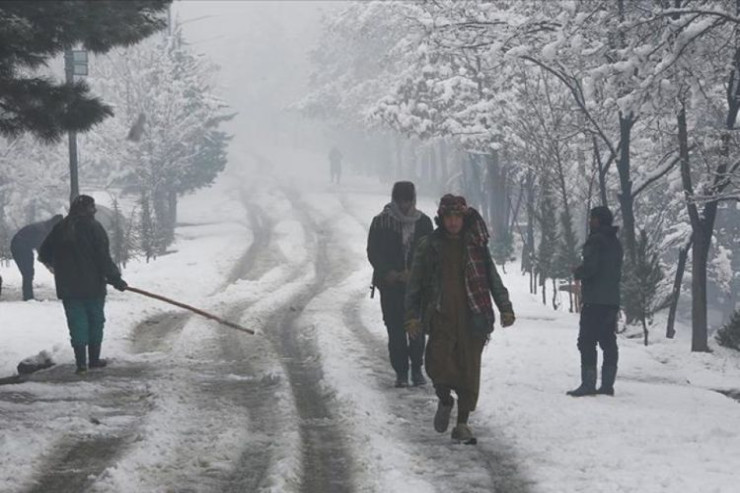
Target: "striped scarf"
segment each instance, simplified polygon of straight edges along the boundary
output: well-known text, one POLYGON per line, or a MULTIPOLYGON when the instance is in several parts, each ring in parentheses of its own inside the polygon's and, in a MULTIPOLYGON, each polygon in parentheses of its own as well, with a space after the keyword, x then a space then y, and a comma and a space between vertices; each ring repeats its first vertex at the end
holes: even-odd
POLYGON ((484 315, 489 322, 493 323, 494 318, 486 261, 486 250, 488 246, 489 234, 484 220, 475 209, 468 207, 464 217, 467 227, 464 238, 466 246, 465 277, 465 284, 468 302, 469 306, 474 313, 484 315))

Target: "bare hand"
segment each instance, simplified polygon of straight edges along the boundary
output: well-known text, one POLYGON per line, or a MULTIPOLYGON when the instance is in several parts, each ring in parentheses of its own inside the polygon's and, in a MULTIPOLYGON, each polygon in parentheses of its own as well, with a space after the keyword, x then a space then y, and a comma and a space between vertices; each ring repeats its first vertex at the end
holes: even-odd
POLYGON ((412 318, 407 320, 404 325, 406 332, 410 338, 414 339, 420 335, 422 331, 421 324, 420 320, 416 318, 412 318))

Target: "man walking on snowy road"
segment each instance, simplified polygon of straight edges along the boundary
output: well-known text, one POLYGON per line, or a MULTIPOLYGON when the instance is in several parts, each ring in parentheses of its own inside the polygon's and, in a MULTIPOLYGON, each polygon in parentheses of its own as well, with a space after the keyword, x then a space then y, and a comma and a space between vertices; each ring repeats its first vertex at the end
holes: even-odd
POLYGON ((412 338, 420 337, 423 332, 430 334, 426 352, 426 370, 433 382, 439 400, 433 428, 441 433, 447 430, 454 401, 451 392, 455 391, 458 401, 457 425, 452 432, 452 439, 474 444, 474 437, 468 425, 469 414, 476 408, 479 393, 482 350, 493 330, 494 316, 491 295, 501 315, 503 327, 513 325, 515 318, 508 291, 504 286, 492 260, 488 246, 488 232, 484 221, 477 210, 467 207, 464 197, 447 194, 441 198, 435 223, 439 226, 431 235, 421 241, 417 249, 406 294, 406 330, 412 338))
POLYGON ((34 299, 33 288, 33 281, 35 273, 34 268, 34 250, 37 250, 55 225, 63 219, 63 215, 56 215, 45 221, 29 224, 20 229, 13 237, 11 241, 11 252, 14 260, 22 276, 22 297, 24 301, 30 300, 34 299))
POLYGON ((342 167, 342 154, 336 147, 332 147, 329 154, 330 168, 330 172, 331 182, 334 183, 339 184, 341 179, 342 167))
POLYGON ((409 360, 411 363, 411 375, 413 385, 418 386, 427 383, 422 372, 424 345, 424 336, 408 339, 404 327, 404 302, 409 270, 413 259, 414 249, 420 240, 432 232, 433 226, 430 218, 416 209, 416 195, 414 183, 406 181, 394 183, 392 191, 392 201, 384 207, 383 211, 373 219, 369 230, 367 250, 368 258, 374 269, 373 278, 373 286, 379 287, 383 317, 388 333, 388 347, 391 364, 396 374, 396 387, 408 387, 409 360))
POLYGON ((592 208, 589 219, 590 233, 583 247, 583 263, 574 269, 574 278, 581 280, 583 307, 581 313, 578 347, 581 357, 581 386, 566 393, 575 397, 599 394, 614 395, 614 384, 617 370, 618 350, 616 338, 617 320, 620 303, 620 286, 623 255, 622 247, 617 236, 618 227, 612 226, 613 215, 606 205, 592 208), (601 346, 603 353, 602 376, 601 387, 596 390, 597 370, 597 343, 601 346))
POLYGON ((102 226, 94 217, 96 211, 94 199, 86 195, 80 195, 72 202, 68 216, 55 226, 39 249, 39 260, 54 273, 57 296, 63 303, 75 356, 77 374, 86 373, 88 366, 87 357, 89 352, 89 368, 99 368, 106 366, 106 361, 100 358, 104 324, 104 308, 107 282, 122 292, 128 287, 110 256, 108 236, 102 226))

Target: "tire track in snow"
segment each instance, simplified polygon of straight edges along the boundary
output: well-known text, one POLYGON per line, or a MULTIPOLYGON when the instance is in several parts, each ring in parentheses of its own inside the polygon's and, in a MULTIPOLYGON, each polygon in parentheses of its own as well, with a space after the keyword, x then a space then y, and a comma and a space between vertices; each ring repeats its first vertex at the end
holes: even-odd
POLYGON ((302 314, 306 305, 327 287, 329 280, 327 268, 329 264, 325 234, 313 219, 309 216, 305 205, 299 202, 295 191, 285 190, 285 194, 291 202, 296 215, 306 230, 312 233, 311 249, 314 255, 315 277, 291 300, 289 309, 276 312, 274 317, 270 319, 270 325, 278 328, 279 334, 273 335, 273 341, 283 358, 300 420, 299 426, 302 445, 302 470, 299 491, 307 493, 322 492, 347 492, 355 490, 352 479, 353 458, 347 445, 342 423, 332 409, 336 409, 336 401, 323 385, 323 374, 320 356, 314 335, 298 331, 296 322, 302 314))
MULTIPOLYGON (((285 428, 284 421, 289 418, 281 410, 282 403, 277 391, 286 391, 282 377, 269 369, 274 363, 275 357, 269 341, 260 334, 255 337, 244 338, 244 334, 222 329, 219 334, 220 358, 229 364, 232 373, 242 376, 251 375, 252 379, 222 380, 209 387, 206 391, 213 395, 230 395, 241 406, 248 411, 249 441, 242 449, 232 470, 221 482, 220 491, 257 491, 265 486, 273 456, 273 445, 279 441, 281 430, 285 428)), ((261 209, 247 201, 249 194, 243 193, 242 198, 253 234, 253 241, 228 278, 227 284, 248 280, 257 280, 281 260, 271 251, 272 233, 272 224, 261 209)), ((226 314, 227 320, 238 320, 248 312, 252 303, 235 303, 226 314)))

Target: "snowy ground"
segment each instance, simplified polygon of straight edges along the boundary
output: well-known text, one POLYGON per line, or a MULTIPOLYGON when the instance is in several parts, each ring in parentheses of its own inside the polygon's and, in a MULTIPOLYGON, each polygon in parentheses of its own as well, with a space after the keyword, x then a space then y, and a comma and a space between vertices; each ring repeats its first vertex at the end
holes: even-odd
MULTIPOLYGON (((664 340, 657 328, 647 349, 639 339, 620 338, 620 368, 615 397, 571 398, 564 395, 578 380, 577 316, 542 306, 512 265, 505 277, 518 317, 513 328, 497 329, 485 351, 480 404, 470 422, 480 441, 478 446, 455 445, 431 428, 435 402, 431 388, 393 389, 378 298, 369 299, 370 270, 364 254, 368 223, 387 200, 389 186, 350 176, 342 186, 329 186, 323 157, 270 149, 245 155, 213 187, 183 200, 174 251, 152 262, 131 262, 123 276, 130 284, 198 306, 258 331, 256 336, 240 333, 138 295, 110 290, 103 355, 113 359, 110 368, 76 378, 61 306, 54 296, 51 275, 38 268, 35 293, 45 301, 20 302, 19 278, 13 265, 0 267, 6 285, 0 303, 0 377, 13 374, 20 359, 47 349, 58 364, 20 384, 0 386, 0 491, 158 491, 579 492, 737 492, 737 469, 734 458, 740 455, 740 406, 717 391, 740 387, 740 357, 720 349, 712 354, 690 354, 684 326, 675 341, 664 340)), ((422 198, 420 208, 432 214, 434 198, 422 198)))

